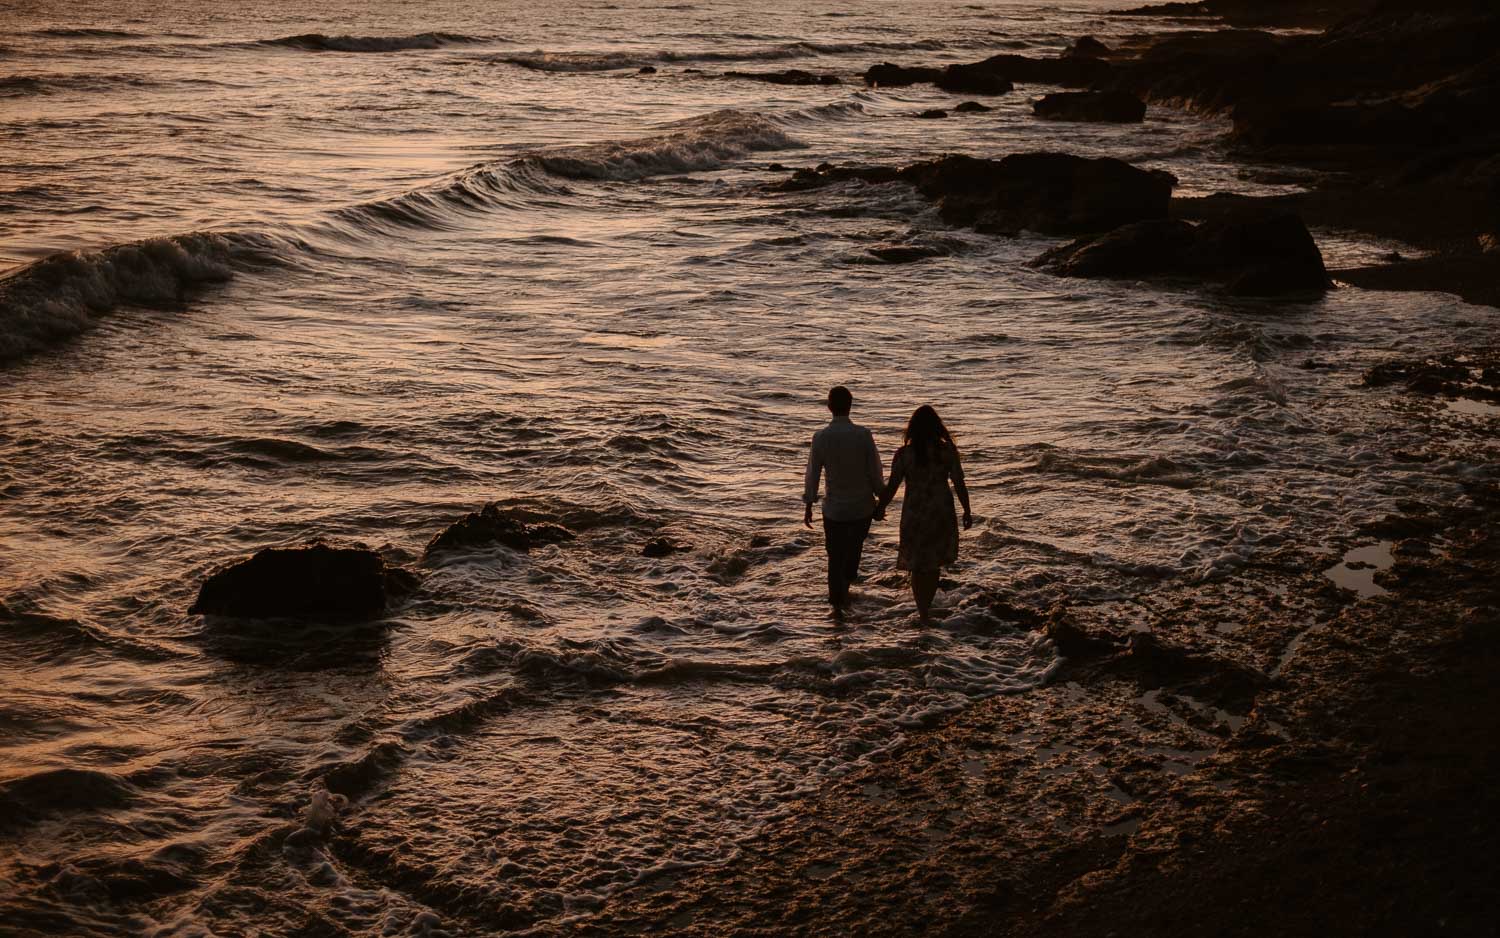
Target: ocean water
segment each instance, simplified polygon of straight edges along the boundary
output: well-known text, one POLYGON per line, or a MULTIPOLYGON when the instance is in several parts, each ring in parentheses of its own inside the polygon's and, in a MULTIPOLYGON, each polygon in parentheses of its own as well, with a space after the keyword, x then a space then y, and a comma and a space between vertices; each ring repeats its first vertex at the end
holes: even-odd
MULTIPOLYGON (((662 870, 726 861, 763 824, 908 733, 986 696, 1035 689, 1057 668, 1055 651, 993 603, 1110 602, 1166 584, 1236 576, 1284 545, 1346 547, 1360 525, 1406 505, 1459 500, 1464 480, 1494 474, 1493 450, 1437 445, 1491 428, 1493 416, 1411 410, 1356 384, 1364 366, 1492 335, 1496 313, 1441 295, 1336 290, 1318 302, 1235 302, 1192 287, 1058 280, 1022 265, 1056 240, 950 231, 909 189, 855 185, 787 195, 766 190, 786 166, 1050 150, 1119 157, 1176 174, 1180 193, 1273 191, 1226 151, 1224 122, 1155 106, 1142 126, 1037 123, 1028 111, 1041 86, 1021 86, 987 113, 917 121, 914 112, 956 101, 931 87, 869 91, 857 78, 870 64, 967 62, 1002 51, 1050 55, 1082 33, 1111 42, 1148 25, 1101 15, 1110 2, 602 2, 115 3, 9 3, 0 47, 0 616, 0 930, 102 935, 503 933, 575 922, 662 870), (832 623, 823 604, 821 536, 800 526, 801 463, 832 383, 849 384, 887 459, 912 408, 935 403, 963 448, 976 514, 932 628, 920 631, 894 563, 894 521, 876 527, 851 623, 832 623), (387 621, 357 629, 224 623, 185 614, 204 575, 252 550, 316 537, 363 542, 424 573, 422 590, 387 621), (421 567, 426 539, 491 499, 576 529, 579 539, 522 555, 496 549, 421 567), (868 263, 870 245, 907 236, 948 242, 953 255, 901 267, 868 263), (721 74, 790 68, 837 74, 842 84, 787 88, 721 74), (664 534, 692 547, 665 560, 641 557, 641 545, 664 534)), ((1332 267, 1389 249, 1345 232, 1316 232, 1332 267)))

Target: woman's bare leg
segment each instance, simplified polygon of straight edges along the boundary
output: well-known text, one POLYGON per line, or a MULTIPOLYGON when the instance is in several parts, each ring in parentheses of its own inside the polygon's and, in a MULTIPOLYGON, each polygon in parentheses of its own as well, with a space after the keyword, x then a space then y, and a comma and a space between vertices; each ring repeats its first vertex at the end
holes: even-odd
POLYGON ((939 571, 913 571, 911 575, 911 585, 913 597, 917 607, 919 618, 922 623, 930 622, 930 611, 933 599, 937 590, 939 577, 939 571))

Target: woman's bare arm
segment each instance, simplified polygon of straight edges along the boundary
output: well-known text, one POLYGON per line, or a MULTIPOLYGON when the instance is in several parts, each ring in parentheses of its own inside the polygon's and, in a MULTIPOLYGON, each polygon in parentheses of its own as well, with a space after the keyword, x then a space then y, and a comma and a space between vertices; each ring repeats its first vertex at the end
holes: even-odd
POLYGON ((876 514, 883 514, 886 508, 896 495, 904 478, 904 472, 902 458, 904 450, 898 449, 893 457, 890 475, 880 496, 876 514))
POLYGON ((955 493, 963 509, 963 516, 962 520, 964 529, 969 529, 972 523, 972 516, 969 496, 959 455, 955 449, 952 455, 952 461, 950 469, 950 477, 952 481, 955 493))

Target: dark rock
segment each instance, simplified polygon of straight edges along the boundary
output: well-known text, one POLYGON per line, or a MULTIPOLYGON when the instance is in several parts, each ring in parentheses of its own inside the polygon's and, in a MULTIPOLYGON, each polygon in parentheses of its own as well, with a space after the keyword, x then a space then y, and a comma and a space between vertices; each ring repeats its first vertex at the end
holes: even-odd
POLYGON ((856 164, 841 166, 825 163, 813 168, 798 168, 790 178, 768 186, 771 191, 789 192, 804 191, 821 188, 838 183, 858 180, 870 184, 879 184, 900 181, 902 171, 894 167, 872 166, 856 164))
POLYGON ((1112 51, 1108 46, 1091 36, 1081 36, 1064 51, 1063 56, 1070 57, 1098 58, 1110 55, 1112 51))
POLYGON ((1109 11, 1109 15, 1122 16, 1146 16, 1180 18, 1210 17, 1215 15, 1204 2, 1167 2, 1169 3, 1153 4, 1119 10, 1109 11))
POLYGON ((1121 670, 1131 673, 1145 685, 1157 687, 1169 687, 1222 706, 1243 705, 1253 702, 1255 694, 1270 683, 1270 679, 1258 670, 1231 660, 1164 643, 1150 633, 1136 633, 1130 637, 1126 653, 1120 661, 1121 670))
POLYGON ((873 87, 902 87, 914 84, 935 82, 942 73, 942 69, 926 67, 905 67, 890 63, 881 63, 868 68, 863 77, 866 84, 873 87))
POLYGON ((1132 277, 1177 276, 1221 283, 1234 295, 1263 296, 1326 290, 1330 284, 1320 253, 1302 221, 1288 212, 1261 216, 1247 215, 1204 222, 1196 227, 1181 220, 1153 220, 1123 226, 1102 236, 1082 239, 1047 251, 1030 264, 1062 276, 1127 278, 1132 277))
POLYGON ((1116 66, 1096 58, 1069 56, 1050 58, 1036 58, 1011 54, 1000 54, 963 67, 977 71, 987 72, 1013 82, 1049 84, 1071 87, 1087 88, 1103 81, 1114 74, 1116 66))
POLYGON ((267 548, 210 576, 203 584, 189 613, 248 618, 319 618, 345 620, 370 618, 382 614, 390 602, 413 590, 417 581, 411 572, 388 566, 377 552, 361 547, 338 548, 319 542, 293 548, 267 548))
POLYGON ((958 113, 972 113, 987 112, 994 109, 976 101, 966 101, 957 105, 953 110, 958 113))
POLYGON ((755 72, 731 71, 724 73, 727 78, 759 81, 780 85, 802 86, 821 85, 837 85, 842 83, 838 76, 830 74, 819 74, 797 69, 790 69, 778 72, 755 72))
POLYGON ((1500 401, 1500 370, 1493 365, 1493 352, 1475 352, 1461 360, 1452 355, 1415 360, 1393 361, 1379 364, 1364 373, 1363 384, 1367 387, 1380 387, 1401 383, 1408 392, 1430 395, 1441 395, 1452 398, 1466 398, 1494 403, 1500 401))
POLYGON ((559 524, 542 522, 544 523, 527 524, 526 531, 532 545, 560 543, 575 540, 576 536, 573 531, 559 524))
POLYGON ((767 170, 771 172, 785 172, 789 171, 789 168, 783 164, 778 162, 776 163, 772 163, 767 166, 767 170))
POLYGON ((1101 236, 1083 239, 1049 250, 1031 262, 1031 266, 1046 269, 1061 276, 1112 278, 1157 276, 1171 273, 1181 269, 1183 255, 1194 242, 1196 229, 1188 222, 1164 218, 1131 223, 1101 236))
POLYGON ((1057 153, 1012 154, 998 161, 951 155, 901 168, 853 164, 844 166, 821 165, 815 169, 800 169, 789 179, 769 187, 774 191, 803 191, 855 180, 876 184, 900 181, 914 185, 926 198, 937 203, 943 219, 950 224, 971 227, 983 232, 1011 234, 1022 230, 1059 234, 1105 231, 1138 220, 1165 217, 1175 179, 1167 172, 1142 170, 1112 158, 1091 159, 1057 153))
POLYGON ((1065 613, 1054 611, 1045 627, 1046 635, 1062 657, 1077 660, 1092 658, 1114 653, 1118 648, 1114 636, 1095 636, 1084 630, 1065 613))
POLYGON ((916 116, 920 119, 943 119, 949 116, 947 111, 940 109, 929 109, 919 112, 916 116))
POLYGON ((677 552, 689 551, 689 547, 682 545, 667 537, 657 537, 650 541, 643 547, 641 552, 642 556, 653 559, 665 557, 677 552))
POLYGON ((1108 91, 1102 92, 1086 91, 1047 94, 1033 105, 1035 116, 1047 119, 1077 121, 1128 123, 1143 122, 1147 109, 1145 103, 1131 93, 1108 91))
POLYGON ((956 64, 946 67, 934 83, 942 90, 960 94, 973 94, 998 95, 1007 93, 1014 89, 1010 80, 979 64, 968 65, 956 64))
POLYGON ((1478 144, 1495 136, 1490 116, 1500 107, 1500 9, 1491 3, 1448 0, 1437 5, 1409 0, 1386 0, 1360 15, 1347 16, 1322 34, 1295 36, 1243 29, 1177 33, 1158 42, 1116 73, 1105 86, 1135 92, 1151 100, 1179 102, 1210 110, 1233 110, 1235 141, 1245 146, 1328 150, 1355 159, 1427 158, 1436 149, 1478 144))
POLYGON ((1056 153, 1013 154, 997 161, 953 155, 903 168, 899 177, 915 185, 924 196, 938 203, 944 221, 991 233, 1013 233, 1024 229, 1045 233, 1070 233, 1103 231, 1138 220, 1165 217, 1174 180, 1168 173, 1140 170, 1124 162, 1108 158, 1091 159, 1056 153))
POLYGON ((656 74, 658 70, 654 66, 647 65, 640 68, 637 73, 643 75, 656 74))
POLYGON ((944 246, 936 244, 889 243, 877 245, 868 249, 868 254, 882 262, 896 264, 909 263, 933 257, 949 255, 952 251, 944 246))
POLYGON ((1260 215, 1252 214, 1204 222, 1196 231, 1196 244, 1187 252, 1190 266, 1211 276, 1228 275, 1228 292, 1241 296, 1269 296, 1297 292, 1323 292, 1331 285, 1320 251, 1302 220, 1291 212, 1260 215))
POLYGON ((1228 108, 1262 90, 1286 52, 1287 40, 1271 33, 1252 30, 1219 30, 1211 32, 1189 32, 1169 35, 1153 44, 1135 60, 1117 69, 1102 87, 1132 92, 1149 100, 1187 105, 1208 110, 1228 108))
POLYGON ((429 558, 445 551, 483 549, 499 545, 521 552, 529 551, 534 545, 573 540, 574 534, 566 528, 555 524, 527 524, 514 514, 503 509, 497 503, 488 503, 478 512, 470 513, 433 538, 426 547, 424 557, 429 558))

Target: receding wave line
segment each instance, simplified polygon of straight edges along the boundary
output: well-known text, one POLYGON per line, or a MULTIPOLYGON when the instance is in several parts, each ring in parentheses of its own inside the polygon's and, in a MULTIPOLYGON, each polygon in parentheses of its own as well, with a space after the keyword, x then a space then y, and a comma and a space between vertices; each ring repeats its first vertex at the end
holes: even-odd
POLYGON ((192 286, 229 280, 236 269, 268 265, 291 244, 271 235, 244 233, 192 233, 120 244, 94 251, 77 251, 54 254, 0 277, 0 361, 19 358, 91 328, 98 314, 127 303, 147 305, 179 300, 192 286))
POLYGON ((469 35, 441 32, 429 32, 407 36, 374 36, 328 35, 320 33, 310 33, 260 41, 258 45, 283 47, 305 51, 325 52, 378 53, 437 49, 450 46, 480 44, 502 41, 499 37, 469 35))
POLYGON ((11 76, 0 78, 0 98, 9 97, 20 97, 45 93, 47 86, 41 79, 24 76, 11 76))
MULTIPOLYGON (((29 35, 58 38, 136 39, 145 38, 156 38, 155 34, 151 34, 131 31, 99 28, 53 27, 33 30, 29 35)), ((170 34, 174 36, 192 38, 183 34, 170 34)))
POLYGON ((825 55, 863 54, 901 51, 940 50, 947 46, 938 40, 921 41, 833 43, 802 41, 749 49, 703 50, 681 52, 670 50, 650 52, 554 52, 540 50, 496 56, 494 61, 539 71, 554 72, 590 72, 618 70, 667 63, 770 61, 825 55))
POLYGON ((215 85, 221 84, 213 79, 195 78, 159 80, 140 75, 79 73, 64 75, 26 76, 19 75, 0 77, 0 98, 49 94, 56 92, 106 92, 116 90, 134 90, 164 86, 172 84, 215 85))

